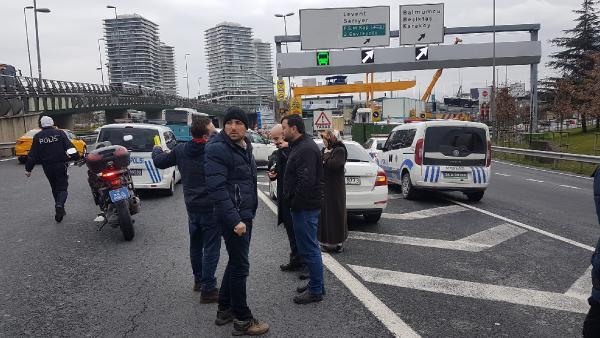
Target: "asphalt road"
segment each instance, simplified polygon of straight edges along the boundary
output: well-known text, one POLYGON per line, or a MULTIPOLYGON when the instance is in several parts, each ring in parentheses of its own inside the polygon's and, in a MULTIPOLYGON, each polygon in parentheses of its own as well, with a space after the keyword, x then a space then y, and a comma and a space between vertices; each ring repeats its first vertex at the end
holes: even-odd
MULTIPOLYGON (((458 337, 471 336, 534 336, 555 337, 578 336, 587 307, 585 299, 589 291, 588 267, 591 249, 600 234, 593 203, 591 180, 496 163, 490 187, 481 203, 468 204, 460 193, 430 194, 417 201, 403 201, 394 187, 390 188, 390 202, 384 216, 378 224, 366 224, 359 218, 350 218, 351 237, 346 244, 344 253, 325 257, 327 295, 322 303, 303 306, 292 304, 293 288, 300 284, 295 275, 280 272, 278 266, 286 259, 288 250, 284 229, 275 226, 275 216, 265 195, 260 204, 251 245, 251 272, 248 284, 250 306, 257 317, 271 324, 271 336, 324 336, 347 337, 409 335, 458 337)), ((191 292, 192 280, 188 257, 187 222, 180 185, 174 198, 152 193, 143 194, 141 214, 136 215, 136 236, 133 242, 124 242, 118 230, 109 228, 97 232, 92 220, 97 214, 81 168, 72 169, 68 214, 61 225, 54 222, 50 190, 39 167, 28 181, 16 161, 0 162, 0 174, 4 183, 0 189, 0 336, 229 336, 230 327, 216 327, 213 323, 216 305, 199 305, 199 295, 191 292)), ((259 170, 260 191, 268 192, 266 176, 259 170)), ((218 277, 227 258, 223 249, 218 277)))

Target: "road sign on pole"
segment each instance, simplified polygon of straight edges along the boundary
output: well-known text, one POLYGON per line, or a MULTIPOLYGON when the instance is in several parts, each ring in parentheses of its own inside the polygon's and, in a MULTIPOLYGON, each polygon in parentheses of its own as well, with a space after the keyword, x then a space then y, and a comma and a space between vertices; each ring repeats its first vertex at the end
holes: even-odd
POLYGON ((389 46, 390 40, 390 6, 376 6, 374 7, 338 8, 322 9, 300 9, 300 37, 302 50, 337 49, 383 46, 389 46))
POLYGON ((401 45, 430 44, 439 43, 443 43, 444 39, 444 3, 438 3, 440 4, 400 5, 400 27, 399 32, 401 45))
POLYGON ((297 114, 302 115, 302 102, 301 97, 297 96, 290 98, 290 113, 293 114, 297 114))
POLYGON ((361 51, 361 63, 364 64, 374 63, 375 58, 374 57, 374 49, 367 49, 361 51))
POLYGON ((280 101, 284 101, 285 99, 285 81, 283 80, 278 80, 277 83, 277 100, 280 101))
POLYGON ((429 47, 416 47, 415 50, 415 55, 416 61, 428 60, 429 47))
POLYGON ((323 130, 331 129, 332 127, 332 120, 333 122, 332 112, 323 110, 324 111, 315 111, 314 114, 313 118, 314 124, 313 122, 314 130, 318 131, 323 130))
POLYGON ((317 66, 328 66, 330 63, 330 53, 327 51, 318 51, 316 55, 317 66))

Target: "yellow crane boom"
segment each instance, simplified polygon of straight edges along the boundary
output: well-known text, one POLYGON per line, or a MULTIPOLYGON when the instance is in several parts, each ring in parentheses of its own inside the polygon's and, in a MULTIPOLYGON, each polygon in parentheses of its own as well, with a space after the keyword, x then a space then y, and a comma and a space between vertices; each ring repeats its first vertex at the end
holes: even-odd
MULTIPOLYGON (((436 72, 433 77, 432 80, 427 89, 423 95, 421 99, 422 101, 427 102, 437 82, 441 76, 443 72, 444 68, 439 68, 436 72)), ((455 45, 461 43, 462 41, 463 40, 457 37, 455 40, 455 45)))

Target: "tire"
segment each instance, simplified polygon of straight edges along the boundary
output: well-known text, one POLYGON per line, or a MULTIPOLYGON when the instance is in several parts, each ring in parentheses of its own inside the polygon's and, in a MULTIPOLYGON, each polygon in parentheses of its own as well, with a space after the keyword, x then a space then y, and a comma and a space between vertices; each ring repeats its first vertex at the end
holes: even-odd
POLYGON ((401 193, 404 199, 410 200, 414 200, 417 196, 417 191, 412 184, 410 177, 410 174, 407 172, 402 175, 401 188, 401 193))
POLYGON ((484 191, 477 191, 475 192, 465 192, 465 194, 470 202, 479 202, 484 196, 484 191))
POLYGON ((175 175, 173 175, 171 183, 169 188, 166 190, 165 191, 166 196, 173 196, 175 192, 175 175))
POLYGON ((21 164, 25 164, 27 162, 28 158, 27 156, 19 156, 18 158, 18 162, 21 164))
POLYGON ((116 209, 120 227, 125 241, 131 241, 134 237, 135 233, 134 232, 133 222, 131 216, 127 200, 123 200, 116 203, 115 207, 116 209))
POLYGON ((377 223, 380 219, 382 215, 382 211, 378 211, 378 212, 371 213, 367 213, 363 214, 363 216, 366 222, 369 223, 377 223))

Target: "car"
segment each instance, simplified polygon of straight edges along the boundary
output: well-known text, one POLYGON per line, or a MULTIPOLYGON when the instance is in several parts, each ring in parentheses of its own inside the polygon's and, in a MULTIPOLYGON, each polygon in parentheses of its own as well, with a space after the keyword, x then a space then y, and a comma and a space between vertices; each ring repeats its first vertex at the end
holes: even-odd
MULTIPOLYGON (((23 164, 27 162, 29 150, 31 149, 33 138, 41 129, 32 129, 17 139, 15 147, 15 153, 18 159, 19 163, 23 164)), ((85 154, 87 150, 86 142, 74 135, 71 131, 66 129, 62 129, 66 134, 68 138, 73 144, 81 157, 85 154)))
POLYGON ((270 140, 262 136, 256 132, 249 130, 246 135, 250 140, 252 144, 253 149, 253 153, 257 166, 266 166, 269 162, 269 158, 277 148, 275 146, 270 140))
POLYGON ((390 183, 400 185, 402 196, 406 199, 414 199, 423 191, 459 191, 464 193, 470 201, 478 201, 482 199, 485 191, 489 184, 491 175, 491 161, 492 157, 490 133, 487 125, 481 123, 445 120, 431 120, 404 124, 393 129, 384 146, 379 165, 385 170, 390 183))
POLYGON ((384 146, 387 139, 387 137, 370 137, 363 145, 363 146, 367 151, 372 158, 377 162, 378 162, 380 157, 382 153, 383 146, 384 146))
MULTIPOLYGON (((346 191, 346 207, 348 215, 362 215, 367 222, 372 223, 378 222, 387 206, 388 196, 388 186, 387 177, 384 171, 375 163, 367 152, 359 143, 352 141, 343 141, 348 153, 348 157, 345 167, 346 191)), ((269 187, 269 194, 273 199, 277 199, 277 185, 276 181, 271 181, 269 187)), ((323 141, 319 139, 313 141, 315 141, 321 150, 323 147, 323 141)))
POLYGON ((151 154, 153 149, 156 135, 159 139, 161 148, 166 151, 171 150, 176 146, 177 142, 175 136, 170 128, 166 126, 150 124, 126 123, 122 124, 111 124, 100 127, 97 139, 97 144, 101 142, 108 142, 113 145, 120 145, 126 147, 130 152, 130 163, 129 167, 136 190, 149 189, 158 189, 163 191, 169 196, 174 194, 176 184, 181 180, 181 176, 177 167, 173 167, 165 169, 159 169, 154 166, 151 154), (131 141, 125 141, 130 138, 125 136, 131 136, 131 141))

